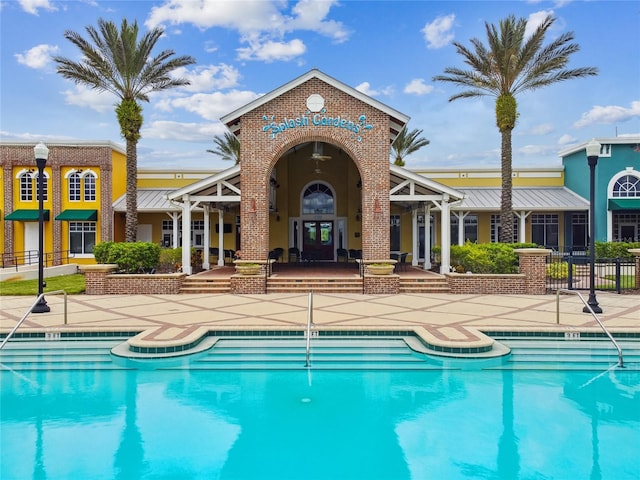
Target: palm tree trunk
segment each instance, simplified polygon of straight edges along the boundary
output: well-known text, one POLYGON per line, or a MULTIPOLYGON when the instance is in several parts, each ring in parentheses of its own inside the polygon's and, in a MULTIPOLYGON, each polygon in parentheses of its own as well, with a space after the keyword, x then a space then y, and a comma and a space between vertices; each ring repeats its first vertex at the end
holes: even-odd
POLYGON ((501 170, 502 182, 501 201, 500 222, 501 228, 499 241, 502 243, 513 243, 513 219, 512 196, 512 128, 503 128, 501 131, 501 170))
POLYGON ((126 242, 135 242, 137 238, 137 226, 138 222, 137 217, 137 140, 127 139, 126 142, 126 211, 125 238, 126 242))

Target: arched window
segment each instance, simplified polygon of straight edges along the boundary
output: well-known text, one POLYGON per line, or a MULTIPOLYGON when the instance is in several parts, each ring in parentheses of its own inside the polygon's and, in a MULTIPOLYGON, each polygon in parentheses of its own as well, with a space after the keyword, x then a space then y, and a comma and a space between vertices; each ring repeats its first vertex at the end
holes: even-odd
POLYGON ((330 215, 334 214, 334 199, 332 191, 327 185, 320 183, 316 183, 309 186, 303 193, 302 206, 302 214, 325 214, 330 215))
POLYGON ((640 197, 640 178, 631 174, 627 174, 629 175, 624 175, 618 178, 613 186, 612 197, 640 197))
MULTIPOLYGON (((48 176, 45 172, 43 175, 44 176, 43 181, 43 190, 42 194, 43 198, 43 202, 48 200, 48 176)), ((36 183, 36 190, 38 194, 37 194, 36 198, 39 202, 40 197, 40 193, 38 189, 38 179, 39 175, 37 171, 36 173, 34 173, 33 177, 36 183)))
POLYGON ((84 183, 84 201, 96 201, 96 177, 95 173, 91 172, 87 172, 83 177, 84 183))
POLYGON ((20 201, 33 201, 33 180, 32 173, 26 171, 18 175, 20 186, 20 201))
POLYGON ((68 183, 69 201, 80 201, 81 179, 79 172, 74 172, 68 175, 68 183))

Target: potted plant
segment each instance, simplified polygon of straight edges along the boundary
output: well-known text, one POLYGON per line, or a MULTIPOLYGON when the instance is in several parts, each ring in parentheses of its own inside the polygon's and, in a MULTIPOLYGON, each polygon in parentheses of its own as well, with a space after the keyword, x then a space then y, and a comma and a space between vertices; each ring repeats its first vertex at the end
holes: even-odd
POLYGON ((236 273, 242 275, 258 275, 261 271, 261 266, 259 263, 255 263, 248 261, 238 260, 234 260, 235 265, 236 273))
POLYGON ((367 264, 367 270, 369 274, 376 275, 389 275, 393 273, 394 269, 394 264, 390 263, 374 263, 370 264, 367 264))

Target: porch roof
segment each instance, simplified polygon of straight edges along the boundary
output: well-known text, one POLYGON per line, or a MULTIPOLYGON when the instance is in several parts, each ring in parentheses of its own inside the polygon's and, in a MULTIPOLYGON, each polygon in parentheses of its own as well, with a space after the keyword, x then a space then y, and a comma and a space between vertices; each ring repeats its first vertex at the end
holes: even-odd
POLYGON ((464 194, 461 190, 452 188, 437 182, 426 177, 401 167, 391 164, 390 167, 390 201, 395 202, 412 203, 430 201, 441 201, 444 194, 448 195, 450 201, 455 201, 463 198, 464 194))
MULTIPOLYGON (((180 212, 182 209, 168 200, 167 196, 175 190, 172 189, 138 189, 137 194, 137 207, 138 211, 149 212, 180 212)), ((126 194, 119 197, 113 204, 113 208, 115 212, 126 212, 126 194)))
MULTIPOLYGON (((517 211, 583 211, 589 209, 589 202, 566 187, 513 187, 512 192, 513 209, 517 211)), ((501 187, 484 187, 470 188, 459 188, 464 194, 464 200, 459 204, 452 206, 452 211, 500 211, 501 187)))
POLYGON ((182 195, 189 195, 192 202, 203 201, 218 203, 236 203, 240 202, 240 164, 234 166, 179 189, 169 192, 167 196, 168 200, 182 200, 182 195))

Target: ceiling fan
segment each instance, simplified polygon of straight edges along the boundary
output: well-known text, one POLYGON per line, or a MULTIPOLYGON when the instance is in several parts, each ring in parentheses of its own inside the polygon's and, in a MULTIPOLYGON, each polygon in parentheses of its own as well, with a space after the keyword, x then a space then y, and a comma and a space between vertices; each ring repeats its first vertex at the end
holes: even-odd
POLYGON ((315 166, 314 173, 321 174, 322 172, 319 166, 319 162, 329 160, 332 158, 330 155, 323 155, 323 143, 314 142, 314 147, 313 152, 310 159, 315 161, 315 166))

